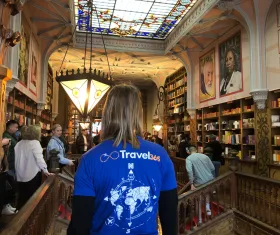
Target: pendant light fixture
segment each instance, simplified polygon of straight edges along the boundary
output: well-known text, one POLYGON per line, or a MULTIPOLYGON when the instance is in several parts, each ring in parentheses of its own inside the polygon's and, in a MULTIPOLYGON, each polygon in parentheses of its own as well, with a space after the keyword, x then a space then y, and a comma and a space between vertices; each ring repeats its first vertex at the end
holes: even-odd
MULTIPOLYGON (((93 42, 92 35, 93 37, 92 28, 93 16, 94 12, 97 15, 96 7, 91 0, 87 0, 85 4, 80 6, 80 9, 83 13, 84 19, 84 23, 89 30, 86 31, 86 37, 84 49, 83 64, 83 68, 79 68, 75 71, 74 69, 65 71, 62 71, 61 69, 66 57, 70 44, 68 44, 66 52, 60 68, 60 72, 56 72, 56 81, 59 82, 74 104, 82 116, 84 118, 88 117, 89 114, 97 104, 113 85, 113 80, 111 74, 110 66, 102 32, 101 31, 101 36, 109 70, 109 74, 106 74, 93 68, 92 62, 93 42), (89 38, 90 40, 90 53, 87 52, 89 38), (89 60, 89 64, 85 63, 89 60)), ((72 36, 73 37, 76 31, 77 25, 72 36)), ((99 19, 98 21, 99 25, 100 25, 99 19)))

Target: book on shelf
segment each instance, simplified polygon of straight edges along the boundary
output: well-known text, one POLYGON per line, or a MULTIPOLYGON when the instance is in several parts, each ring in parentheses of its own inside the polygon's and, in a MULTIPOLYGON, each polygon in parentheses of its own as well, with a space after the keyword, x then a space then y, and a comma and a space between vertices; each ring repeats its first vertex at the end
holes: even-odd
POLYGON ((254 111, 254 104, 250 105, 244 105, 244 112, 250 112, 254 111))
POLYGON ((243 137, 243 143, 246 144, 251 145, 255 145, 255 135, 247 135, 243 137))
POLYGON ((273 162, 280 162, 280 150, 274 150, 273 153, 273 162))
POLYGON ((213 112, 209 113, 205 113, 204 116, 203 114, 204 118, 213 118, 218 117, 218 112, 213 112))
POLYGON ((236 114, 240 114, 241 110, 241 109, 239 106, 238 108, 234 108, 228 109, 222 111, 222 115, 229 115, 236 114))
POLYGON ((271 115, 272 127, 279 127, 280 125, 280 115, 271 115))
POLYGON ((280 146, 280 135, 274 135, 274 145, 279 146, 280 146))
POLYGON ((271 102, 272 108, 279 108, 280 106, 280 98, 276 98, 278 99, 274 100, 271 102))
POLYGON ((254 128, 254 118, 247 118, 242 120, 244 121, 242 122, 243 124, 243 128, 254 128))
POLYGON ((225 131, 225 133, 226 134, 222 135, 222 142, 226 144, 240 144, 241 136, 240 134, 234 134, 233 132, 229 131, 225 131))

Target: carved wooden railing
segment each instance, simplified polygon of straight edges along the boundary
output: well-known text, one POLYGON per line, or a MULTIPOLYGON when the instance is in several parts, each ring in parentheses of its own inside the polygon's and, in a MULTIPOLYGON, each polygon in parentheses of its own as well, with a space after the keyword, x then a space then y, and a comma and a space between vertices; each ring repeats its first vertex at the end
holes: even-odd
POLYGON ((195 191, 189 191, 180 195, 179 194, 178 213, 178 222, 179 234, 188 234, 196 228, 204 224, 226 212, 235 205, 235 195, 233 192, 235 186, 231 184, 234 180, 234 172, 229 172, 224 175, 220 176, 196 189, 195 191), (212 212, 211 217, 207 216, 206 207, 206 202, 208 197, 211 211, 212 212), (198 219, 201 218, 201 221, 198 219))
MULTIPOLYGON (((75 168, 74 164, 73 166, 68 166, 68 165, 64 167, 63 170, 67 175, 73 178, 74 178, 75 172, 75 168)), ((82 154, 69 154, 67 157, 72 160, 75 160, 77 164, 76 166, 78 166, 79 163, 82 156, 82 154)))
POLYGON ((280 181, 275 180, 263 177, 238 172, 236 173, 237 183, 237 202, 236 209, 243 213, 252 217, 273 227, 280 230, 280 181))
POLYGON ((176 177, 178 186, 179 191, 180 190, 185 186, 186 189, 186 184, 187 184, 189 180, 188 179, 188 175, 186 169, 185 163, 185 159, 175 157, 171 157, 171 159, 174 165, 174 169, 176 173, 176 177))
MULTIPOLYGON (((1 235, 19 235, 48 234, 46 233, 52 234, 51 230, 53 230, 54 223, 55 219, 59 216, 59 208, 62 204, 65 208, 69 208, 69 204, 71 203, 71 198, 73 190, 73 180, 69 177, 60 174, 56 176, 49 176, 46 180, 41 186, 34 194, 25 205, 7 226, 2 232, 1 235)), ((67 219, 66 217, 67 213, 63 213, 65 214, 64 218, 67 219)))
POLYGON ((50 230, 54 219, 57 212, 58 204, 58 200, 56 200, 58 196, 57 181, 55 176, 50 176, 41 186, 34 194, 30 199, 14 218, 7 226, 2 232, 1 234, 6 235, 11 235, 40 234, 46 234, 50 230))

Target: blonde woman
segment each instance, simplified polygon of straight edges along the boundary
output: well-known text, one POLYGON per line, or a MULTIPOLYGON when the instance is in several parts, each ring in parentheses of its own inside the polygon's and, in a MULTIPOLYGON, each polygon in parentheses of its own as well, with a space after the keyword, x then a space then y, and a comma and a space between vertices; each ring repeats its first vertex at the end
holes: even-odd
POLYGON ((52 134, 53 134, 48 144, 47 149, 47 155, 48 155, 47 159, 49 159, 49 152, 54 149, 55 149, 60 152, 58 154, 59 159, 60 167, 62 167, 66 165, 73 165, 73 161, 69 159, 65 158, 66 153, 65 152, 65 148, 63 143, 60 139, 60 138, 62 135, 62 128, 59 124, 55 124, 52 129, 52 134))
POLYGON ((36 191, 40 187, 42 179, 42 175, 41 170, 47 176, 53 175, 48 172, 46 163, 43 157, 43 150, 40 144, 41 128, 38 126, 25 126, 21 128, 22 140, 18 142, 15 148, 15 166, 16 178, 18 182, 18 187, 19 193, 18 204, 17 208, 20 209, 29 199, 36 191))
POLYGON ((68 235, 88 234, 93 235, 122 235, 126 234, 135 235, 143 234, 150 235, 157 235, 157 214, 159 213, 163 231, 163 235, 177 235, 176 223, 177 213, 177 187, 173 165, 165 149, 157 144, 145 140, 141 137, 142 109, 141 94, 136 87, 129 85, 116 85, 109 93, 103 111, 101 136, 102 142, 84 154, 75 176, 75 182, 71 221, 68 230, 68 235))

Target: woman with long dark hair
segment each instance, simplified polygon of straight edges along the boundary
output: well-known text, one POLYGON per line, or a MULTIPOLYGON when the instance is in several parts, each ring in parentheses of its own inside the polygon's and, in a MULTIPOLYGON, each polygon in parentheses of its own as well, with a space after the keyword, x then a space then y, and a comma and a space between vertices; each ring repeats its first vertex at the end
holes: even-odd
POLYGON ((75 176, 75 181, 71 221, 68 230, 68 235, 84 235, 88 234, 95 235, 122 235, 126 234, 137 235, 141 234, 152 235, 158 234, 157 227, 157 215, 159 215, 164 235, 177 235, 177 189, 173 164, 164 148, 155 143, 147 141, 142 138, 142 119, 143 111, 140 91, 132 85, 117 85, 109 92, 103 112, 101 136, 102 142, 87 152, 82 159, 75 176))

